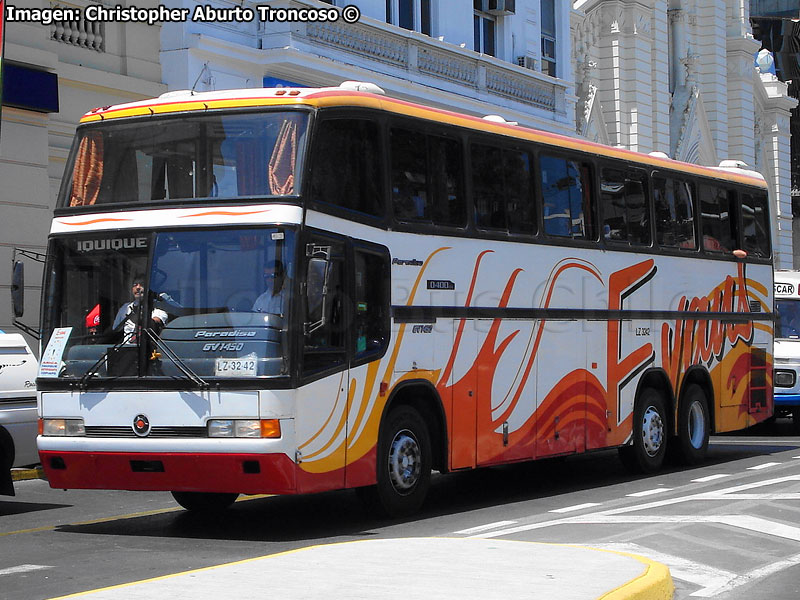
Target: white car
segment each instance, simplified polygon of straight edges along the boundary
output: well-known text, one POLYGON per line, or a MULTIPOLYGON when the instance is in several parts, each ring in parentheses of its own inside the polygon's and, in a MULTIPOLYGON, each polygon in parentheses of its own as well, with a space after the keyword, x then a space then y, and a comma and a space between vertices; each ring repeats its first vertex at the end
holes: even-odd
POLYGON ((22 335, 0 333, 0 495, 14 495, 10 468, 35 464, 39 462, 36 440, 38 420, 35 382, 38 368, 37 360, 22 335))

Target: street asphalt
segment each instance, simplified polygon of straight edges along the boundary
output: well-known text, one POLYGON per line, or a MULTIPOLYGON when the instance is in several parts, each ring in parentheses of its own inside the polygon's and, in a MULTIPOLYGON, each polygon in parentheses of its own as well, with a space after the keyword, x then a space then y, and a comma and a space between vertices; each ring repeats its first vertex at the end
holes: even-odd
MULTIPOLYGON (((326 599, 346 597, 351 600, 374 600, 455 599, 462 600, 556 598, 563 600, 669 600, 673 598, 674 586, 668 567, 641 556, 580 546, 491 539, 435 537, 364 540, 315 546, 63 596, 58 598, 87 598, 91 600, 117 600, 135 597, 139 600, 160 600, 165 597, 221 600, 227 598, 251 597, 258 591, 270 590, 287 599, 326 599)), ((13 469, 12 474, 15 481, 42 477, 41 469, 13 469)))

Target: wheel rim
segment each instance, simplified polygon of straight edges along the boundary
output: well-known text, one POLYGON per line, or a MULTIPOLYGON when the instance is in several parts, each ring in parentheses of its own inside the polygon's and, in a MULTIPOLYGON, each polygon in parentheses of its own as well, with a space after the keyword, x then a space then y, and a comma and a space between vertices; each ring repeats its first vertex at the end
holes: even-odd
POLYGON ((689 441, 693 448, 698 449, 702 447, 705 435, 705 416, 700 402, 695 401, 691 405, 688 414, 688 423, 689 441))
POLYGON ((648 456, 653 457, 657 455, 662 446, 664 437, 664 426, 662 417, 655 407, 649 406, 644 413, 642 431, 643 446, 648 456))
POLYGON ((411 492, 419 480, 421 472, 422 458, 422 450, 412 431, 405 429, 397 432, 390 445, 388 463, 390 480, 393 487, 400 495, 405 495, 411 492))

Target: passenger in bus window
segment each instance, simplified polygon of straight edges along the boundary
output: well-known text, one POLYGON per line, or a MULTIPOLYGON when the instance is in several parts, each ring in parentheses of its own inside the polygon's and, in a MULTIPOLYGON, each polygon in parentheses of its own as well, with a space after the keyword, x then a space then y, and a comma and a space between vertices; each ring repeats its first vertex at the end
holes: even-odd
MULTIPOLYGON (((122 329, 126 343, 136 343, 136 334, 139 308, 144 298, 145 289, 144 284, 145 280, 143 274, 137 274, 133 276, 131 287, 132 301, 121 306, 115 318, 112 328, 115 332, 122 329)), ((168 315, 164 310, 157 308, 153 308, 151 315, 153 326, 158 331, 166 325, 168 319, 168 315)))
POLYGON ((275 261, 266 265, 263 273, 265 290, 254 302, 252 309, 255 312, 276 314, 280 315, 283 314, 282 305, 282 296, 281 291, 283 284, 283 274, 282 263, 279 261, 275 261))

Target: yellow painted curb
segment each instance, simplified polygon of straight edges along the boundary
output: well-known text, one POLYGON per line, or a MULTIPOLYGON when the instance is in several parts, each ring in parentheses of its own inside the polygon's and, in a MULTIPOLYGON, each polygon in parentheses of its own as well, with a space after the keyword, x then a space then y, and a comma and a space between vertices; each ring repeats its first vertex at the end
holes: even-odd
POLYGON ((40 466, 35 468, 25 469, 11 469, 12 481, 20 481, 36 479, 45 479, 44 473, 42 467, 40 466))
POLYGON ((599 597, 598 600, 671 600, 674 595, 674 584, 669 569, 666 565, 638 555, 622 552, 586 547, 590 549, 630 557, 644 564, 646 568, 644 573, 638 577, 599 597))

